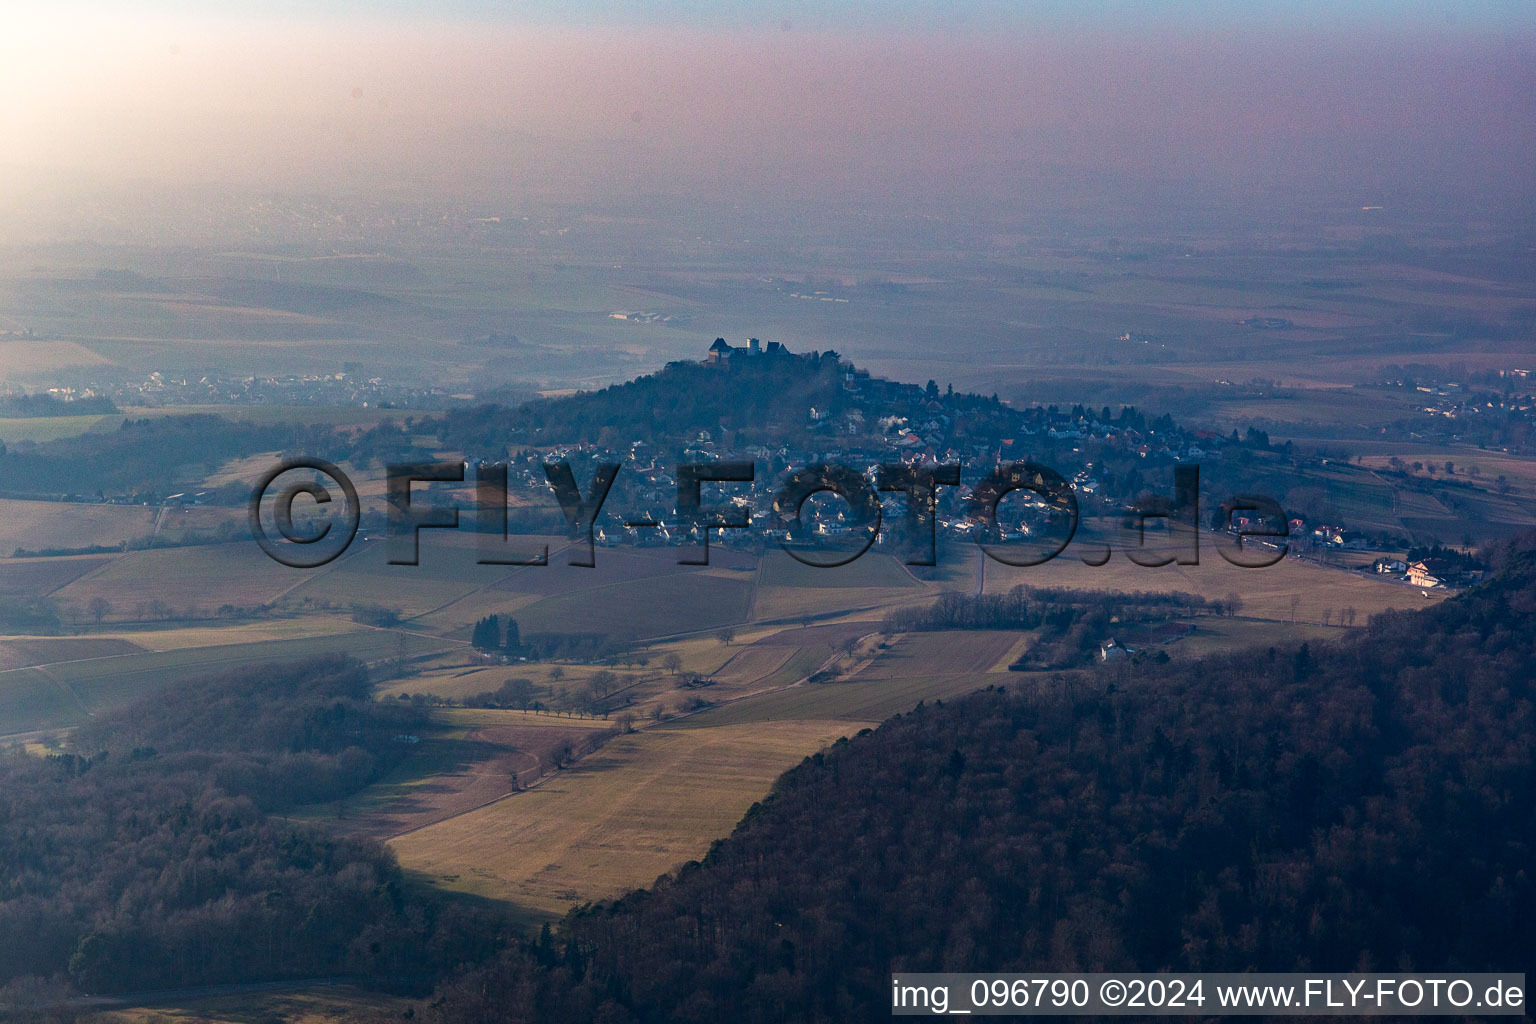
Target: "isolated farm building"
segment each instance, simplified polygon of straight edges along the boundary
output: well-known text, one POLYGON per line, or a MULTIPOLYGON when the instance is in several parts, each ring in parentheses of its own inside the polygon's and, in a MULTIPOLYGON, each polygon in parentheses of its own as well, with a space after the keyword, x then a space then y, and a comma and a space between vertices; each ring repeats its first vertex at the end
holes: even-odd
POLYGON ((1427 558, 1412 563, 1408 567, 1407 572, 1409 583, 1428 589, 1448 585, 1456 574, 1456 566, 1445 558, 1427 558))
POLYGON ((1118 643, 1114 638, 1110 638, 1100 646, 1100 661, 1109 662, 1124 659, 1128 659, 1134 650, 1118 643))

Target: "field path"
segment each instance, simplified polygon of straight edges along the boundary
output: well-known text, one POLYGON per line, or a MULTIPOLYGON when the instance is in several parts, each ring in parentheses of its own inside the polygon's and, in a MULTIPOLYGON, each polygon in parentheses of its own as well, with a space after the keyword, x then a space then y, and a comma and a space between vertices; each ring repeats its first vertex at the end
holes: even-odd
POLYGON ((319 577, 339 569, 342 564, 362 553, 366 548, 366 543, 352 547, 326 566, 323 573, 312 575, 308 573, 300 573, 292 585, 283 589, 271 597, 269 603, 275 604, 297 589, 319 577))
POLYGON ((88 717, 95 717, 95 713, 86 705, 69 683, 51 672, 47 666, 35 666, 36 670, 55 683, 80 710, 88 717))

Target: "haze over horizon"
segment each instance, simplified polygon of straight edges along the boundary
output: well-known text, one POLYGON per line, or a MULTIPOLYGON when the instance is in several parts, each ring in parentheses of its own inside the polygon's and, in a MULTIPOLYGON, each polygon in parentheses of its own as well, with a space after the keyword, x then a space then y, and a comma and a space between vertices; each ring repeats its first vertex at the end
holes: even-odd
POLYGON ((14 18, 0 50, 0 122, 9 145, 0 162, 1 241, 83 237, 80 206, 107 218, 145 192, 367 194, 421 200, 611 202, 658 195, 708 202, 915 203, 928 212, 982 208, 1023 214, 1162 203, 1256 202, 1278 220, 1306 207, 1413 206, 1489 223, 1531 216, 1530 172, 1536 161, 1536 33, 1528 5, 1371 4, 1338 18, 1319 5, 1263 5, 1240 14, 1212 5, 1113 5, 1087 17, 1062 4, 944 6, 867 0, 823 10, 802 4, 750 5, 712 14, 701 5, 527 5, 509 17, 482 3, 365 5, 266 3, 241 15, 166 1, 131 15, 114 3, 69 3, 14 18))

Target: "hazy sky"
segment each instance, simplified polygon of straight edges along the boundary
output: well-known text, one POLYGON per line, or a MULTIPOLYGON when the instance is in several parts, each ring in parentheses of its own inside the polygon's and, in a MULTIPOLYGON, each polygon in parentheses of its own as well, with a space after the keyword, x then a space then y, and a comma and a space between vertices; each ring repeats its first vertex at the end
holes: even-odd
POLYGON ((535 2, 511 6, 486 0, 73 3, 66 0, 8 16, 0 51, 0 197, 9 207, 38 195, 38 184, 212 183, 321 192, 406 184, 431 192, 527 191, 572 196, 658 191, 867 197, 949 189, 1000 194, 1076 170, 1245 190, 1338 190, 1352 198, 1443 191, 1515 207, 1529 199, 1536 155, 1536 6, 1530 2, 1358 3, 1344 19, 1325 3, 1107 3, 1084 17, 1073 3, 929 3, 868 0, 859 3, 535 2))

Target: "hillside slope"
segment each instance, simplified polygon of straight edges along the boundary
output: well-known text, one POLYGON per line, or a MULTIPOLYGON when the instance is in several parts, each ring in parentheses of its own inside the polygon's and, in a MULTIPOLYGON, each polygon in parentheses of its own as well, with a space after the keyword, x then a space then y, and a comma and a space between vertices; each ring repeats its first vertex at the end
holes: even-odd
POLYGON ((1381 616, 1360 637, 1335 649, 1285 651, 1140 672, 1107 693, 1090 693, 1087 679, 1025 694, 990 690, 950 704, 923 707, 802 763, 706 859, 616 903, 574 915, 560 936, 507 955, 446 991, 432 1018, 445 1021, 834 1021, 884 1018, 891 970, 1514 970, 1536 955, 1536 891, 1530 872, 1536 835, 1532 664, 1536 664, 1536 555, 1524 552, 1487 585, 1427 612, 1381 616))

